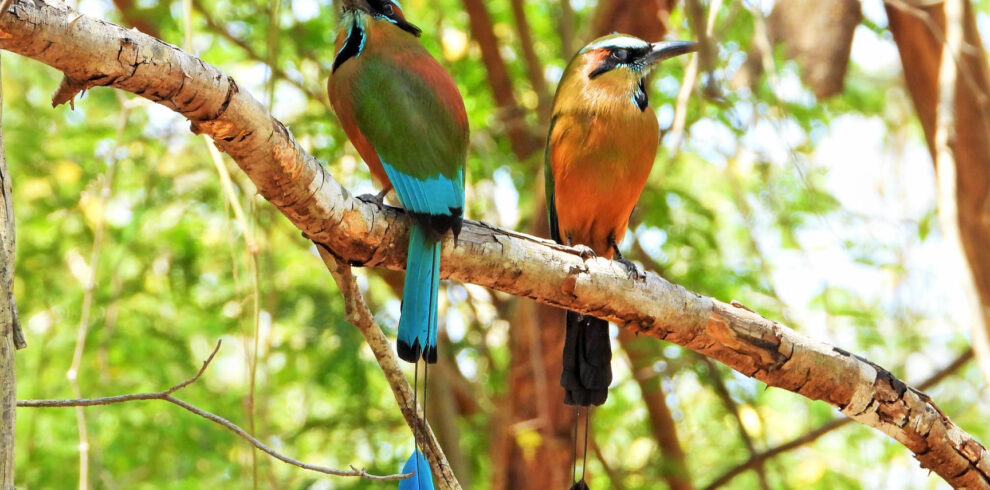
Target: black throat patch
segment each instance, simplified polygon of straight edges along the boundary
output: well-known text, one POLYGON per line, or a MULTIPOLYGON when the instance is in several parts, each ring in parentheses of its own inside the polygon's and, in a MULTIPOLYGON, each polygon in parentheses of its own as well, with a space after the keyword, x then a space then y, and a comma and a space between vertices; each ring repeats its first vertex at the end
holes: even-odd
POLYGON ((645 109, 649 106, 649 102, 647 93, 645 89, 645 78, 641 78, 637 86, 636 91, 633 96, 633 101, 641 111, 645 111, 645 109))
POLYGON ((346 61, 351 58, 358 56, 362 50, 365 38, 364 30, 356 21, 351 27, 348 33, 348 36, 343 46, 335 58, 332 67, 332 74, 346 61))

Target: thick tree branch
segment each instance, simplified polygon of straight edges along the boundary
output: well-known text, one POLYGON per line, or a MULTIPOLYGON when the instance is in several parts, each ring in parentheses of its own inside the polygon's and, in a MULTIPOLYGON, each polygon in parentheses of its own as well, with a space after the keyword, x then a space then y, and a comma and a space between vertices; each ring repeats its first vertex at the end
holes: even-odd
POLYGON ((196 382, 204 373, 221 347, 221 342, 219 341, 214 349, 194 376, 165 390, 151 393, 138 393, 90 399, 50 400, 21 400, 17 402, 17 407, 34 408, 58 408, 98 406, 145 400, 163 400, 181 407, 186 410, 226 428, 267 454, 288 464, 316 472, 337 476, 359 477, 377 481, 396 481, 409 477, 409 474, 397 474, 382 476, 369 474, 352 466, 350 470, 340 470, 306 463, 284 455, 272 449, 236 425, 224 418, 199 408, 172 396, 176 392, 196 382))
MULTIPOLYGON (((851 418, 891 436, 916 454, 922 466, 938 473, 952 485, 990 489, 990 456, 984 446, 951 422, 924 393, 911 388, 879 366, 843 350, 806 337, 748 310, 738 303, 729 304, 685 290, 650 272, 642 281, 630 282, 623 267, 599 258, 584 260, 576 250, 540 239, 474 222, 466 222, 457 244, 449 238, 443 242, 443 276, 604 318, 645 335, 677 343, 721 362, 752 378, 835 406, 851 418)), ((80 88, 107 85, 134 92, 177 111, 191 120, 194 131, 212 136, 220 149, 231 155, 258 187, 259 192, 311 239, 327 246, 335 255, 356 264, 400 270, 404 265, 409 221, 399 210, 365 203, 352 197, 313 157, 304 153, 286 128, 223 72, 164 42, 76 12, 67 6, 18 0, 0 21, 0 47, 39 60, 64 72, 80 88)))
MULTIPOLYGON (((753 454, 744 462, 726 472, 707 485, 704 490, 713 490, 726 484, 741 473, 751 469, 758 469, 764 466, 767 461, 781 454, 813 442, 824 435, 849 424, 853 419, 842 417, 832 420, 794 439, 759 453, 753 454)), ((918 389, 925 390, 937 384, 960 369, 974 357, 974 350, 968 350, 947 366, 938 371, 918 385, 918 389)))

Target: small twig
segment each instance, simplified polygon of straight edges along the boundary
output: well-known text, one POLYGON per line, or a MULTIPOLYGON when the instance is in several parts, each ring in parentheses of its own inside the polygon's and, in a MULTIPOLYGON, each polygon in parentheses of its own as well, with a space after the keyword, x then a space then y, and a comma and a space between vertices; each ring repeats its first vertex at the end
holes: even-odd
POLYGON ((305 463, 277 452, 260 441, 235 424, 220 416, 199 408, 172 396, 172 394, 196 382, 205 372, 218 352, 223 342, 219 339, 214 349, 194 376, 163 391, 148 393, 139 393, 88 399, 54 400, 19 400, 16 406, 27 408, 57 408, 108 405, 144 400, 164 400, 224 427, 250 443, 258 449, 285 463, 312 471, 337 476, 358 477, 378 481, 395 481, 407 478, 412 474, 372 475, 351 465, 351 470, 342 470, 305 463))
POLYGON ((2 16, 6 13, 10 6, 13 2, 13 0, 4 0, 0 1, 0 16, 2 16))
POLYGON ((337 284, 345 301, 345 305, 348 322, 357 327, 365 338, 386 378, 399 405, 400 410, 413 433, 423 433, 424 451, 441 488, 460 490, 461 487, 454 474, 439 443, 426 419, 418 415, 419 408, 414 402, 414 394, 400 368, 394 348, 375 320, 362 295, 349 265, 339 260, 322 244, 314 242, 321 257, 337 284))

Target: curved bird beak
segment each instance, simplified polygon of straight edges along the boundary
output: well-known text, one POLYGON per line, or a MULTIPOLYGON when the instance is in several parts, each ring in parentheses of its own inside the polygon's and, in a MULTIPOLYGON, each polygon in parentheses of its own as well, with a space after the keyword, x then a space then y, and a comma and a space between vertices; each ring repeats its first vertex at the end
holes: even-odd
POLYGON ((648 65, 653 65, 667 59, 684 54, 697 51, 698 47, 697 43, 689 41, 660 41, 662 42, 652 43, 650 52, 646 55, 646 61, 648 65))

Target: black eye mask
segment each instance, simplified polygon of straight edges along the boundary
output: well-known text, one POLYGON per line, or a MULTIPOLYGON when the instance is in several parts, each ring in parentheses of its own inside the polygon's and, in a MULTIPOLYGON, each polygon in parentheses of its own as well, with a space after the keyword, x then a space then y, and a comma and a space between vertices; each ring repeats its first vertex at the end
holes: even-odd
POLYGON ((610 54, 589 74, 589 78, 593 79, 598 76, 620 66, 626 66, 633 65, 644 60, 649 53, 649 46, 642 48, 609 48, 610 54))
POLYGON ((395 11, 393 2, 386 0, 369 0, 368 2, 372 9, 374 15, 382 17, 391 22, 403 30, 417 37, 421 35, 421 29, 399 17, 395 11))

